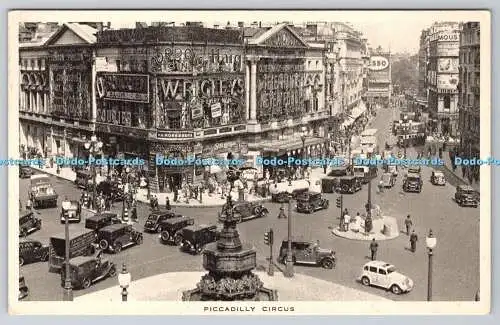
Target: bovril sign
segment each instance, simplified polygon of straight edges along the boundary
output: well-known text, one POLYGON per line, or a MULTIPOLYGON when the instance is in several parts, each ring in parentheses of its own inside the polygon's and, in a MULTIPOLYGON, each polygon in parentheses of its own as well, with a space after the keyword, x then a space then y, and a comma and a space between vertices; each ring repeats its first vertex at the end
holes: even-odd
POLYGON ((374 56, 370 58, 370 64, 369 69, 375 71, 383 70, 389 67, 389 61, 386 57, 380 56, 374 56))

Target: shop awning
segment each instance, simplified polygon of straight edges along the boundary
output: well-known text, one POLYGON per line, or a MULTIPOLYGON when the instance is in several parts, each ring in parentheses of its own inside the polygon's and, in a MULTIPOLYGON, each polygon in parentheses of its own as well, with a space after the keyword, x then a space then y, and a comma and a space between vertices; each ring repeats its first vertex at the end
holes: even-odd
MULTIPOLYGON (((280 140, 262 141, 258 143, 248 143, 249 149, 258 150, 265 152, 277 154, 284 154, 291 150, 302 149, 303 145, 301 138, 296 137, 294 138, 280 140)), ((309 147, 315 145, 322 144, 325 142, 325 138, 313 137, 306 137, 304 144, 305 147, 309 147)))
POLYGON ((357 106, 353 108, 352 115, 351 113, 347 120, 342 123, 343 128, 344 127, 349 126, 354 123, 354 121, 362 115, 367 109, 365 103, 362 101, 360 101, 357 106))

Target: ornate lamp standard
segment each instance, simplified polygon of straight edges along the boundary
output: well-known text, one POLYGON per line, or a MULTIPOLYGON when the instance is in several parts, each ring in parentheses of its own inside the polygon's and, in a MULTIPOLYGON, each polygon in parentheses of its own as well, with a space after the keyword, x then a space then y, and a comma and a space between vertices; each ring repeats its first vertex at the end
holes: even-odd
POLYGON ((428 268, 428 284, 427 301, 431 301, 432 299, 432 266, 433 250, 436 246, 437 244, 437 240, 433 235, 433 233, 431 229, 426 239, 426 245, 428 249, 428 255, 429 259, 428 268))
POLYGON ((122 294, 122 302, 126 302, 127 301, 128 293, 127 288, 129 287, 131 280, 131 274, 127 271, 125 263, 123 263, 121 273, 118 274, 118 280, 119 284, 122 289, 121 296, 122 294))
POLYGON ((66 199, 62 203, 63 214, 65 217, 65 277, 63 299, 65 301, 73 301, 73 293, 71 280, 70 265, 70 245, 69 240, 70 242, 69 229, 69 215, 65 215, 65 212, 71 208, 71 202, 66 199))
MULTIPOLYGON (((103 146, 103 144, 100 140, 99 142, 96 135, 92 135, 90 141, 85 143, 84 144, 85 149, 89 151, 89 160, 90 162, 90 157, 94 156, 100 153, 103 146)), ((96 168, 95 163, 90 166, 91 167, 93 182, 93 192, 92 205, 92 209, 96 209, 96 194, 97 190, 96 175, 96 168)))
POLYGON ((132 193, 132 189, 129 183, 130 169, 131 168, 127 166, 123 171, 124 172, 123 179, 124 198, 122 202, 122 217, 124 216, 125 212, 125 205, 128 198, 128 194, 131 193, 132 193))
POLYGON ((288 225, 288 240, 286 262, 286 266, 284 274, 285 277, 293 277, 294 275, 293 261, 292 246, 292 204, 293 199, 292 195, 289 196, 288 207, 288 219, 287 217, 288 225))
MULTIPOLYGON (((302 128, 301 138, 300 136, 302 143, 302 160, 305 160, 306 158, 305 146, 306 136, 307 138, 306 132, 306 128, 304 125, 302 128)), ((305 175, 305 169, 303 169, 303 178, 305 175)), ((305 167, 302 168, 307 168, 304 165, 301 165, 305 167)))

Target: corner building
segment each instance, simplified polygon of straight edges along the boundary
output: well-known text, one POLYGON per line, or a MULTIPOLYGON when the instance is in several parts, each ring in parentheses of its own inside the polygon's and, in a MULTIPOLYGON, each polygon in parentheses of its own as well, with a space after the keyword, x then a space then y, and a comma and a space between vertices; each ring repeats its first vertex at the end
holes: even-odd
POLYGON ((202 181, 207 173, 217 172, 216 167, 172 166, 156 166, 156 157, 185 158, 192 155, 200 158, 217 157, 226 158, 228 152, 239 152, 242 137, 247 129, 245 111, 244 47, 242 29, 212 29, 195 26, 184 27, 153 27, 103 31, 97 34, 98 59, 100 64, 97 74, 97 115, 96 128, 105 142, 116 144, 107 154, 126 156, 139 156, 148 161, 146 168, 149 177, 152 192, 167 192, 186 184, 195 184, 202 181))

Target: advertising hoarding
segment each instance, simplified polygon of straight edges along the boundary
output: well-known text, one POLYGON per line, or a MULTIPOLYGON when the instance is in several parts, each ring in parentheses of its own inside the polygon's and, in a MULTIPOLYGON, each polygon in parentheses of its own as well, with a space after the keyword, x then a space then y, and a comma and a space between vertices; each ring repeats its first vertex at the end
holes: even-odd
POLYGON ((457 88, 458 82, 458 74, 441 74, 437 76, 437 85, 438 89, 445 89, 454 90, 457 88))
POLYGON ((441 73, 458 73, 458 68, 459 62, 458 58, 439 58, 438 61, 438 72, 441 73))
POLYGON ((107 100, 112 100, 149 103, 149 75, 133 74, 119 74, 111 73, 109 74, 102 74, 98 75, 96 85, 99 98, 107 100))

